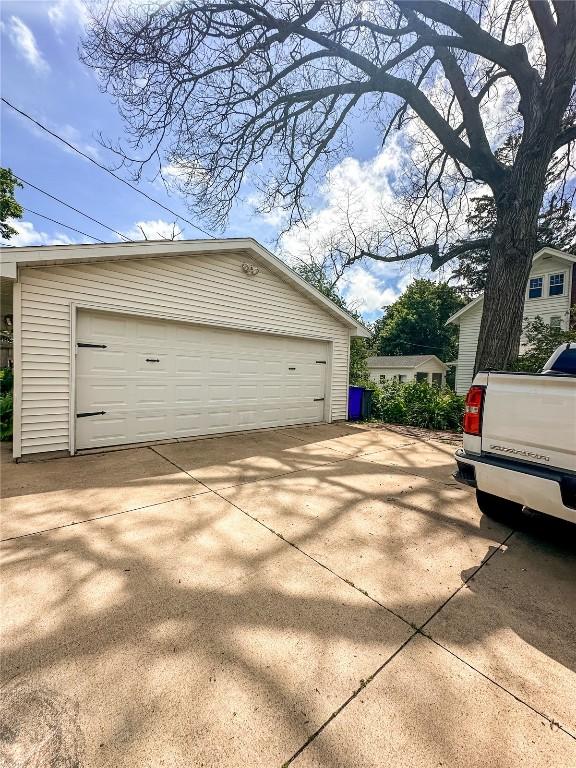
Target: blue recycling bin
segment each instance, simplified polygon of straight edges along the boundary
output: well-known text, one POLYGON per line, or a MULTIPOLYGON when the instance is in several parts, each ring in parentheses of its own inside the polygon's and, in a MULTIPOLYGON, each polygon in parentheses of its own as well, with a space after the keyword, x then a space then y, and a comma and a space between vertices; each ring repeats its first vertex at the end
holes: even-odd
POLYGON ((348 412, 348 419, 352 421, 362 419, 362 408, 364 389, 363 387, 350 386, 349 389, 348 412))

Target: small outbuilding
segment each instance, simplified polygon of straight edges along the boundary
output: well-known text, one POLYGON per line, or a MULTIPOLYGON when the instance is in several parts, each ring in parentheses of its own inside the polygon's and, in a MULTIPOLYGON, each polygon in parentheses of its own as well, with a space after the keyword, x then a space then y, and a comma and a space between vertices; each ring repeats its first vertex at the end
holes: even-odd
POLYGON ((174 241, 3 248, 1 275, 3 303, 2 316, 10 317, 14 338, 14 456, 61 452, 73 454, 79 450, 298 424, 335 421, 347 417, 350 336, 370 336, 368 331, 253 239, 174 241))
POLYGON ((448 366, 434 355, 410 355, 406 356, 396 355, 394 356, 376 356, 367 358, 367 364, 371 379, 378 384, 382 384, 388 381, 408 382, 414 380, 423 381, 440 386, 444 386, 448 366))

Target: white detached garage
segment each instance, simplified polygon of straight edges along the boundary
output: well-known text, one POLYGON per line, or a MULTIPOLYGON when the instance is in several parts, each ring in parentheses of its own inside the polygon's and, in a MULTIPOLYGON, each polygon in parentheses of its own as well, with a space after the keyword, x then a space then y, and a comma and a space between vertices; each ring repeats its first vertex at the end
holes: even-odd
POLYGON ((14 456, 79 450, 279 426, 346 419, 350 335, 368 336, 366 329, 299 277, 282 262, 252 239, 233 240, 175 241, 4 249, 2 264, 2 282, 13 281, 14 364, 15 368, 14 417, 14 456))

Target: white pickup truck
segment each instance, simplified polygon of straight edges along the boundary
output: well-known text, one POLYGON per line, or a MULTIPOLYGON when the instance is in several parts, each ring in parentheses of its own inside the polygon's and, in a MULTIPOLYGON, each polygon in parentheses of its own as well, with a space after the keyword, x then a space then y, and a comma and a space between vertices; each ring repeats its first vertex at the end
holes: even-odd
POLYGON ((576 343, 568 343, 558 348, 547 362, 541 374, 501 372, 478 372, 466 397, 463 448, 456 452, 457 470, 454 474, 455 479, 476 489, 477 502, 482 512, 492 516, 513 514, 524 507, 576 523, 576 343))

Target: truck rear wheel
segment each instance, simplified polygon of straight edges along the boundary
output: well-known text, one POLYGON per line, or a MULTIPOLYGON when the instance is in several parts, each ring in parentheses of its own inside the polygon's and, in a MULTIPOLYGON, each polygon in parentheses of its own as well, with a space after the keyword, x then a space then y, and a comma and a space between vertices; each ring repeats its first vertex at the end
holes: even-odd
POLYGON ((476 489, 476 498, 478 506, 481 512, 492 518, 499 520, 506 519, 519 514, 523 508, 522 504, 476 489))

